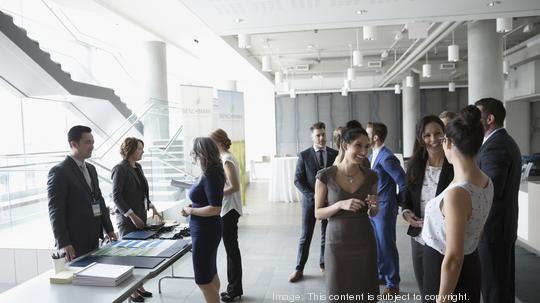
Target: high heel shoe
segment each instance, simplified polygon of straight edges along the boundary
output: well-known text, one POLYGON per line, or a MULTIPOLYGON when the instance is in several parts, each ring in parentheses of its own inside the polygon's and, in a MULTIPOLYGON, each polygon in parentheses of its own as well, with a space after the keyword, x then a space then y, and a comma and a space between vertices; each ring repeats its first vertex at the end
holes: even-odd
POLYGON ((232 302, 236 300, 237 297, 240 302, 242 294, 232 294, 225 292, 223 293, 221 293, 221 300, 224 302, 232 302))
POLYGON ((151 292, 147 291, 145 291, 137 290, 137 293, 141 296, 145 298, 149 298, 153 296, 153 294, 151 292))
POLYGON ((145 302, 145 299, 140 295, 135 296, 134 298, 133 294, 130 299, 131 299, 132 302, 145 302))

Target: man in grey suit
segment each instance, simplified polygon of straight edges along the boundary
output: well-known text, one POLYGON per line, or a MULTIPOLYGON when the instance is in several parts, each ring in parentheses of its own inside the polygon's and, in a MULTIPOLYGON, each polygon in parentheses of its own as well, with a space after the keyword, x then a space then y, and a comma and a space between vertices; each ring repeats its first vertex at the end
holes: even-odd
MULTIPOLYGON (((295 173, 295 178, 294 182, 296 186, 302 193, 302 230, 300 239, 296 270, 289 276, 289 281, 294 283, 300 280, 303 276, 303 270, 308 258, 310 246, 316 221, 314 213, 314 198, 316 175, 319 170, 332 165, 338 153, 337 151, 326 146, 326 135, 325 124, 322 122, 317 122, 310 128, 313 145, 299 154, 298 160, 295 173)), ((321 246, 320 265, 321 271, 324 271, 324 255, 325 235, 327 220, 323 220, 321 228, 321 246)))
POLYGON ((482 111, 482 121, 485 131, 484 142, 480 149, 477 161, 481 170, 492 179, 494 187, 494 195, 491 209, 483 230, 483 235, 480 241, 478 249, 481 264, 482 276, 482 295, 484 303, 515 303, 515 244, 517 237, 518 213, 518 198, 521 176, 521 156, 519 148, 516 143, 503 127, 506 111, 502 102, 492 98, 485 98, 474 103, 482 111))
POLYGON ((116 238, 109 214, 100 190, 97 173, 94 166, 84 161, 92 156, 94 141, 90 127, 82 126, 73 126, 68 133, 68 141, 72 152, 62 162, 50 169, 47 183, 49 216, 55 239, 57 248, 64 250, 68 261, 85 254, 97 248, 99 243, 99 238, 103 238, 103 229, 111 240, 116 240, 116 238))

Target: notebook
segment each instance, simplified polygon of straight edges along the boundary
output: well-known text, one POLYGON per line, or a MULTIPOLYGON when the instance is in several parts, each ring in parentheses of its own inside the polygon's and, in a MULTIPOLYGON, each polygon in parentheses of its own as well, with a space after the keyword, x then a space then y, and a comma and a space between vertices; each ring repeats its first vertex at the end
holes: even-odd
POLYGON ((122 237, 122 239, 139 240, 145 240, 153 237, 156 233, 155 231, 147 230, 141 230, 139 231, 134 231, 127 234, 122 237))
POLYGON ((76 285, 99 286, 117 286, 132 276, 134 267, 132 266, 119 265, 96 263, 92 263, 78 272, 74 273, 72 283, 76 285))

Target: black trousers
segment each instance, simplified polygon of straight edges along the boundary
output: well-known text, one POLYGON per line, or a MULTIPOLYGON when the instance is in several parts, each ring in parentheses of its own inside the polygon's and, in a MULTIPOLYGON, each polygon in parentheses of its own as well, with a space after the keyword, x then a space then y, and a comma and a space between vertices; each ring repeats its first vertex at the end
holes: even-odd
POLYGON ((423 257, 424 245, 421 244, 414 239, 414 237, 411 237, 411 242, 412 260, 414 273, 418 286, 419 291, 422 292, 423 288, 423 276, 424 272, 423 267, 423 257))
POLYGON ((223 226, 222 231, 222 236, 227 256, 227 275, 228 281, 227 292, 236 295, 243 294, 242 281, 242 271, 241 256, 238 243, 238 220, 240 216, 238 212, 233 209, 222 217, 222 222, 223 226))
MULTIPOLYGON (((452 293, 456 297, 448 302, 457 302, 480 303, 481 282, 480 263, 478 249, 472 253, 464 256, 464 260, 456 287, 452 293)), ((435 296, 438 295, 440 283, 441 271, 441 266, 444 256, 428 245, 424 245, 423 262, 423 268, 424 272, 423 279, 423 289, 422 294, 423 298, 423 302, 435 302, 435 296)))
POLYGON ((482 297, 484 303, 515 303, 515 240, 505 240, 503 236, 495 242, 488 242, 484 236, 480 242, 478 247, 482 270, 482 297))
MULTIPOLYGON (((296 270, 301 270, 303 271, 309 255, 309 251, 312 238, 314 232, 314 228, 316 223, 316 219, 314 215, 314 205, 306 205, 306 203, 303 203, 302 208, 302 230, 299 245, 298 253, 296 270)), ((328 220, 322 220, 321 231, 321 251, 319 263, 321 268, 324 268, 324 259, 325 237, 326 228, 328 220)))

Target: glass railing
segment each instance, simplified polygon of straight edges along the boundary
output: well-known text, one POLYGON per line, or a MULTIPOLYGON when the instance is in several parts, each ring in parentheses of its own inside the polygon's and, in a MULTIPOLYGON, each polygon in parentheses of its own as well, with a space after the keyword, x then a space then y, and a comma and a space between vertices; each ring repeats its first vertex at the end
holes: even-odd
MULTIPOLYGON (((35 219, 47 216, 47 195, 46 191, 47 175, 50 168, 60 162, 67 155, 68 150, 60 151, 23 154, 0 155, 0 228, 14 226, 35 219)), ((171 186, 172 179, 188 182, 193 182, 195 178, 193 173, 186 169, 186 153, 184 149, 183 127, 181 119, 169 119, 170 138, 151 142, 145 142, 145 154, 140 162, 150 185, 150 196, 152 201, 159 205, 180 203, 185 202, 186 190, 171 186)), ((104 136, 95 136, 96 142, 92 158, 87 161, 97 168, 101 191, 107 203, 113 210, 111 175, 112 168, 122 160, 119 151, 122 141, 129 136, 134 136, 143 139, 134 127, 151 115, 157 115, 166 113, 171 117, 181 117, 181 108, 178 103, 162 100, 150 99, 138 108, 131 119, 127 119, 120 127, 104 136)), ((69 108, 69 104, 64 105, 69 108)))

